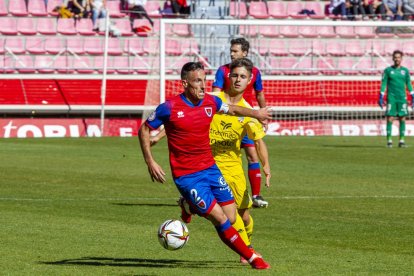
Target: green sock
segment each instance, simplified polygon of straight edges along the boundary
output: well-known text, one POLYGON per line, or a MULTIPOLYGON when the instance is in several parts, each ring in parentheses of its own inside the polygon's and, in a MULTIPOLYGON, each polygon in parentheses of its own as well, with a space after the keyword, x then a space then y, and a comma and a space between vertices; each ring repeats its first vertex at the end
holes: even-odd
POLYGON ((387 141, 389 142, 392 141, 392 125, 393 123, 389 121, 387 121, 386 128, 387 141))
POLYGON ((405 120, 401 120, 403 121, 400 121, 399 129, 400 135, 400 141, 404 141, 405 137, 405 131, 406 125, 405 120))

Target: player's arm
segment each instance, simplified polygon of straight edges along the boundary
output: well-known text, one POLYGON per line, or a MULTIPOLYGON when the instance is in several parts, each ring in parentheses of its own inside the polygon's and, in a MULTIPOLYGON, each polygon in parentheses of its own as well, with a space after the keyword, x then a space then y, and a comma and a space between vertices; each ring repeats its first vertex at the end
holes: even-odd
POLYGON ((414 109, 414 91, 412 86, 411 79, 409 72, 409 70, 407 70, 406 73, 406 84, 411 96, 411 104, 414 109))
POLYGON ((261 73, 258 69, 257 71, 256 74, 256 79, 254 84, 255 96, 260 108, 262 108, 266 107, 266 103, 263 90, 263 84, 262 80, 261 73))
POLYGON ((386 69, 383 73, 382 79, 380 92, 378 100, 378 104, 381 108, 382 110, 384 103, 384 95, 387 88, 388 82, 388 70, 386 69))
POLYGON ((263 91, 258 91, 260 92, 256 92, 256 99, 258 103, 260 108, 262 108, 266 107, 266 103, 263 91))
POLYGON ((145 161, 148 167, 148 170, 151 177, 152 181, 156 181, 162 183, 166 182, 165 175, 166 175, 161 166, 156 163, 154 159, 151 151, 150 138, 150 132, 151 130, 149 126, 145 123, 140 127, 138 135, 140 143, 140 145, 144 158, 145 161))
POLYGON ((269 159, 267 147, 263 139, 257 139, 259 140, 255 140, 255 147, 262 165, 262 168, 266 178, 265 186, 268 187, 270 186, 271 171, 269 161, 269 159))
POLYGON ((212 92, 219 92, 223 90, 225 79, 224 73, 222 68, 220 67, 217 71, 215 75, 215 79, 212 85, 212 92))
POLYGON ((224 109, 227 109, 221 112, 231 115, 237 116, 241 116, 255 118, 264 124, 268 119, 269 121, 272 117, 271 109, 269 107, 261 108, 258 110, 243 107, 235 105, 228 105, 223 103, 224 109))
POLYGON ((157 143, 163 138, 166 136, 165 129, 166 128, 161 129, 155 136, 151 136, 150 139, 150 146, 154 146, 157 143))

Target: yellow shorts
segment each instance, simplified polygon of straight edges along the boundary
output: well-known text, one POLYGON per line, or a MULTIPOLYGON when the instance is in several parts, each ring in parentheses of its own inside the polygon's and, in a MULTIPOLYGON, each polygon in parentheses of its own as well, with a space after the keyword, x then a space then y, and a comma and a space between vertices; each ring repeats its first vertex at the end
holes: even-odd
POLYGON ((230 187, 233 193, 238 210, 239 209, 246 209, 251 208, 252 204, 252 200, 248 192, 247 188, 246 179, 244 173, 238 174, 232 174, 228 172, 222 172, 224 177, 226 181, 230 187))

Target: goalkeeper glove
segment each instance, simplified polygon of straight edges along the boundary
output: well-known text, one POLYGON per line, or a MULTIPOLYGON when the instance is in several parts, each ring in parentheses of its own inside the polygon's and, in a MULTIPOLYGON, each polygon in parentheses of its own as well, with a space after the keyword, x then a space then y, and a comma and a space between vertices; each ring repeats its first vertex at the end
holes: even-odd
POLYGON ((381 108, 382 110, 384 103, 384 95, 381 93, 380 93, 378 101, 378 104, 381 108))

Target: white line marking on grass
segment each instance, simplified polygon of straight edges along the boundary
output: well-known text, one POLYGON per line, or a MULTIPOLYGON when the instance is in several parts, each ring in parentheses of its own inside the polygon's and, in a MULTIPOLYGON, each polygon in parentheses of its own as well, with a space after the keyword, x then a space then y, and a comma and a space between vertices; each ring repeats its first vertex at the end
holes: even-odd
MULTIPOLYGON (((31 198, 1 197, 0 201, 55 201, 138 201, 142 200, 147 201, 161 201, 172 200, 176 201, 178 198, 147 198, 143 197, 129 198, 31 198)), ((315 200, 338 199, 414 199, 414 194, 413 196, 395 195, 375 195, 371 196, 291 196, 269 197, 266 196, 266 199, 285 200, 315 200)))

